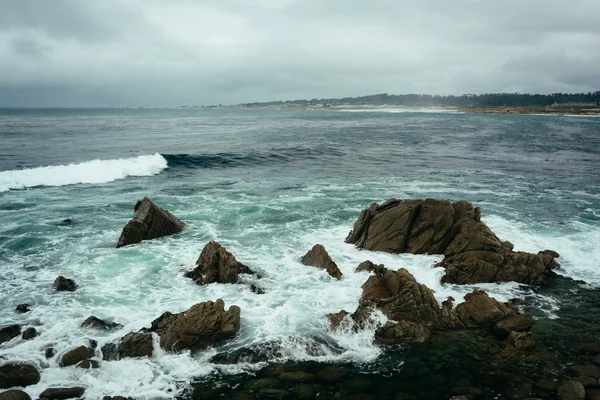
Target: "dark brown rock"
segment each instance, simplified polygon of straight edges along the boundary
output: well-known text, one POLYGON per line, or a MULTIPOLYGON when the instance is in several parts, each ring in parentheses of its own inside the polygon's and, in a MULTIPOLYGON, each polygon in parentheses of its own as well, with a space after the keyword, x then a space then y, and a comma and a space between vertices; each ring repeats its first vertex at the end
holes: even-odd
POLYGON ((592 377, 598 379, 600 379, 600 367, 599 367, 595 365, 587 364, 589 365, 578 365, 571 367, 578 376, 587 376, 592 377))
POLYGON ((72 291, 76 290, 77 286, 74 280, 63 277, 65 276, 60 276, 55 279, 55 280, 53 284, 54 289, 57 291, 72 291))
POLYGON ((557 390, 558 400, 585 400, 585 389, 581 383, 571 380, 560 386, 557 390))
POLYGON ((14 325, 7 326, 0 328, 0 344, 11 340, 15 337, 19 336, 21 333, 21 327, 17 324, 12 324, 14 325))
POLYGON ((429 341, 431 334, 430 330, 426 324, 409 321, 401 321, 399 322, 388 322, 382 327, 377 329, 375 333, 375 339, 377 343, 391 345, 401 343, 424 343, 429 341))
POLYGON ((581 383, 586 389, 592 387, 596 387, 597 385, 597 379, 587 376, 579 376, 572 379, 574 381, 581 383))
POLYGON ((80 346, 67 352, 62 355, 60 363, 62 367, 66 367, 77 364, 82 361, 88 359, 88 348, 85 346, 80 346))
POLYGON ((88 369, 96 369, 100 367, 100 365, 98 361, 89 359, 87 360, 82 361, 76 365, 77 368, 88 369))
POLYGON ((16 311, 23 313, 28 312, 30 311, 29 306, 29 304, 20 304, 16 306, 16 311))
POLYGON ((258 294, 263 294, 266 292, 263 289, 255 285, 250 285, 250 289, 253 293, 258 294))
POLYGON ((48 359, 54 357, 55 353, 56 355, 56 350, 54 349, 55 348, 49 347, 44 350, 45 357, 48 359))
POLYGON ((25 330, 22 334, 22 339, 25 340, 29 340, 35 338, 37 335, 38 334, 36 329, 32 327, 30 327, 26 329, 25 330))
POLYGON ((512 358, 521 353, 532 349, 535 347, 535 343, 531 336, 531 332, 511 332, 504 342, 504 349, 496 356, 499 358, 512 358))
POLYGON ((40 395, 40 400, 61 400, 66 399, 77 398, 82 397, 86 389, 82 387, 72 387, 70 388, 49 388, 43 391, 40 395))
POLYGON ((373 272, 380 275, 384 273, 385 272, 385 268, 383 264, 381 264, 377 265, 368 260, 363 262, 356 268, 355 272, 367 271, 368 272, 373 272))
POLYGON ((315 381, 315 375, 307 372, 301 371, 293 371, 291 372, 285 372, 279 375, 279 380, 284 382, 299 383, 309 383, 315 381))
POLYGON ((159 335, 161 347, 168 351, 179 351, 185 349, 197 350, 211 346, 222 340, 232 338, 238 334, 240 327, 240 308, 236 306, 230 306, 229 310, 225 312, 223 299, 219 299, 215 302, 209 301, 194 305, 189 310, 176 314, 166 312, 158 318, 152 322, 152 330, 159 335))
POLYGON ((475 289, 472 293, 465 295, 465 302, 460 304, 456 307, 456 311, 460 320, 468 327, 475 327, 490 326, 496 323, 513 317, 518 314, 514 308, 510 307, 504 303, 501 303, 491 297, 484 291, 475 289))
POLYGON ((185 276, 192 279, 199 285, 214 283, 237 283, 239 278, 238 274, 253 274, 253 271, 245 265, 237 261, 235 257, 224 248, 217 242, 210 241, 203 249, 196 263, 196 267, 192 270, 187 272, 185 276))
POLYGON ((20 390, 9 390, 4 392, 0 393, 0 400, 31 400, 31 398, 27 393, 20 390))
POLYGON ((108 330, 119 329, 123 327, 122 325, 114 322, 107 322, 94 316, 90 316, 80 325, 83 327, 100 330, 108 330))
POLYGON ((152 334, 148 333, 137 333, 131 332, 122 338, 118 348, 119 356, 120 358, 151 357, 153 352, 153 345, 152 334))
POLYGON ((529 284, 540 284, 559 266, 554 260, 559 255, 551 250, 542 251, 537 254, 521 252, 513 252, 513 245, 509 242, 502 242, 480 219, 480 209, 465 201, 453 202, 429 199, 423 200, 403 200, 391 199, 380 205, 373 203, 370 208, 362 211, 346 241, 364 249, 394 253, 431 254, 442 254, 446 257, 438 264, 446 269, 446 273, 442 279, 444 283, 471 284, 483 282, 493 282, 514 281, 529 284))
POLYGON ((302 264, 309 266, 313 266, 318 268, 325 269, 329 275, 340 281, 342 274, 334 261, 331 258, 325 249, 321 244, 316 244, 308 253, 303 256, 301 260, 302 264))
POLYGON ((529 331, 531 327, 535 322, 531 313, 523 313, 498 322, 495 326, 495 330, 499 333, 504 336, 508 336, 512 331, 529 331))
POLYGON ((330 328, 333 330, 337 330, 342 322, 346 316, 350 315, 351 314, 347 312, 344 310, 339 311, 341 312, 335 313, 331 313, 326 315, 330 322, 330 328))
POLYGON ((37 384, 40 380, 40 374, 36 368, 30 364, 16 363, 10 363, 0 366, 0 389, 6 389, 14 387, 23 387, 37 384))
POLYGON ((183 228, 184 224, 177 218, 169 212, 158 207, 149 199, 146 197, 142 200, 137 202, 134 208, 135 214, 133 218, 127 224, 124 228, 118 241, 117 248, 133 244, 139 243, 144 240, 149 240, 158 238, 163 236, 170 235, 180 232, 183 228))

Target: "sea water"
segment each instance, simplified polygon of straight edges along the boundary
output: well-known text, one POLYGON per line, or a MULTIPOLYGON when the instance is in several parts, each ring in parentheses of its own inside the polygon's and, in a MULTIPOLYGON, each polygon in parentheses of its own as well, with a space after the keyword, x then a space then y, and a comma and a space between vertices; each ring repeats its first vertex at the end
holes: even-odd
POLYGON ((535 252, 548 248, 560 252, 561 274, 594 291, 600 284, 600 119, 559 116, 455 114, 431 112, 392 112, 286 111, 231 109, 162 109, 28 110, 8 109, 0 112, 0 326, 16 323, 37 328, 39 336, 26 342, 19 337, 0 346, 3 360, 32 362, 41 370, 41 382, 25 389, 33 398, 49 386, 84 386, 89 399, 110 395, 131 395, 138 399, 176 397, 197 377, 253 371, 265 364, 216 365, 208 360, 221 351, 278 343, 283 350, 277 361, 312 361, 373 366, 386 352, 372 343, 375 325, 358 332, 330 332, 325 314, 342 310, 355 311, 367 273, 354 273, 357 264, 368 259, 392 269, 406 267, 419 281, 432 289, 439 302, 451 296, 458 300, 477 286, 500 300, 525 297, 540 311, 535 315, 540 321, 560 318, 560 307, 570 295, 557 291, 548 292, 513 283, 459 286, 439 283, 444 270, 432 266, 442 258, 437 255, 395 255, 359 250, 343 242, 361 210, 389 198, 429 198, 470 201, 482 208, 482 219, 501 239, 513 242, 516 250, 535 252), (199 302, 219 299, 241 308, 241 331, 236 339, 199 353, 166 354, 156 344, 153 358, 103 362, 100 369, 59 368, 56 357, 46 361, 43 349, 51 345, 60 353, 94 339, 101 345, 147 326, 165 311, 180 312, 199 302), (133 215, 133 205, 145 195, 187 224, 180 234, 115 249, 122 228, 133 215), (242 284, 213 284, 199 287, 182 274, 192 268, 205 243, 215 239, 261 276, 245 276, 242 284), (322 270, 302 265, 299 259, 316 243, 323 244, 344 275, 340 281, 331 278, 322 270), (122 324, 124 329, 110 332, 92 331, 79 325, 90 315, 122 324), (79 286, 75 292, 54 292, 52 282, 59 274, 74 279, 79 286), (18 303, 31 303, 31 312, 20 314, 13 310, 18 303), (266 294, 252 294, 248 284, 260 285, 266 294))

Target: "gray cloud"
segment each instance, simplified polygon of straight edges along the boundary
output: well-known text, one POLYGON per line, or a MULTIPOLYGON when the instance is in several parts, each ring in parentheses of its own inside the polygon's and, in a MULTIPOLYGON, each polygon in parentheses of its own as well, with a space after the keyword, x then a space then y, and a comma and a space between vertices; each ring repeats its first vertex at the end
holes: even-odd
POLYGON ((388 0, 206 0, 202 1, 116 0, 90 1, 68 0, 0 0, 0 106, 173 106, 183 104, 230 104, 242 102, 304 98, 353 96, 383 92, 449 94, 517 91, 541 93, 596 90, 600 88, 600 26, 597 22, 600 6, 597 0, 564 1, 560 0, 507 0, 500 2, 476 0, 426 0, 415 2, 388 0))

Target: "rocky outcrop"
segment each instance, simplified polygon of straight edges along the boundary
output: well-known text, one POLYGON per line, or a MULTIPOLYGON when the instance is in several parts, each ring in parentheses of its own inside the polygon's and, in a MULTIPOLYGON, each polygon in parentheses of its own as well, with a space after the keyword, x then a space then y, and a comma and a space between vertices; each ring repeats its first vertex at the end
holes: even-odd
POLYGON ((130 332, 119 340, 115 342, 106 344, 101 348, 103 359, 106 361, 112 361, 124 358, 151 357, 153 353, 153 339, 151 333, 137 332, 130 332))
POLYGON ((239 278, 239 274, 253 274, 253 271, 245 265, 237 261, 235 257, 224 248, 217 242, 210 241, 203 249, 196 263, 196 267, 192 270, 187 272, 185 276, 192 279, 199 285, 214 283, 237 283, 239 278))
POLYGON ((124 228, 118 241, 117 248, 133 244, 139 243, 144 240, 150 240, 180 232, 185 224, 169 212, 156 206, 151 200, 146 197, 142 200, 137 202, 134 208, 135 213, 133 219, 130 220, 124 228))
POLYGON ((163 313, 160 317, 153 321, 151 329, 159 335, 161 347, 168 351, 178 351, 186 349, 195 350, 203 349, 223 340, 232 338, 238 334, 240 327, 240 308, 236 306, 230 306, 229 310, 225 311, 223 299, 219 299, 215 302, 209 301, 194 305, 187 311, 175 314, 168 312, 163 313))
POLYGON ((485 292, 476 289, 465 296, 465 301, 454 308, 450 299, 439 305, 431 290, 425 285, 418 283, 406 269, 400 269, 396 271, 384 269, 383 273, 372 275, 362 286, 363 291, 357 310, 351 315, 345 311, 328 315, 332 329, 336 329, 348 315, 354 323, 354 329, 359 329, 369 322, 374 309, 381 311, 390 321, 376 330, 375 339, 381 344, 414 343, 422 343, 428 341, 433 330, 481 328, 502 332, 504 336, 509 335, 505 332, 512 327, 516 330, 528 331, 534 321, 530 314, 520 314, 516 308, 508 303, 501 303, 489 296, 485 292))
POLYGON ((19 336, 21 333, 21 329, 20 325, 16 324, 12 324, 14 325, 11 325, 0 328, 0 344, 9 341, 15 337, 19 336))
POLYGON ((82 387, 72 387, 70 388, 49 388, 43 391, 40 395, 40 400, 61 400, 66 399, 77 398, 82 397, 86 389, 82 387))
POLYGON ((309 266, 313 266, 318 268, 325 269, 329 275, 340 281, 342 274, 336 264, 331 258, 325 249, 323 245, 317 243, 308 253, 303 256, 301 260, 302 264, 309 266))
POLYGON ((53 284, 54 289, 57 291, 75 291, 77 287, 77 286, 74 280, 63 277, 65 276, 60 276, 55 279, 55 280, 53 284))
POLYGON ((552 250, 545 250, 536 254, 513 251, 513 246, 510 242, 502 241, 480 220, 481 210, 465 200, 454 203, 442 200, 403 200, 391 199, 380 205, 374 203, 367 209, 362 211, 346 241, 364 249, 394 253, 431 254, 441 254, 445 256, 439 266, 444 267, 446 272, 442 279, 443 282, 462 284, 513 281, 528 284, 540 284, 560 265, 554 260, 560 256, 552 250))
POLYGON ((113 322, 107 322, 94 316, 90 316, 80 325, 83 327, 99 330, 110 330, 119 329, 123 327, 123 325, 113 322))
POLYGON ((374 272, 377 274, 382 274, 385 270, 385 268, 383 264, 381 264, 377 265, 372 262, 368 260, 365 261, 359 264, 355 271, 356 272, 360 272, 365 271, 370 272, 374 272))
POLYGON ((6 389, 14 387, 23 387, 37 384, 40 380, 40 374, 34 366, 28 364, 18 363, 10 363, 0 366, 0 389, 6 389))
POLYGON ((87 346, 80 346, 67 352, 62 355, 60 363, 61 366, 66 367, 77 364, 82 361, 88 359, 88 354, 89 354, 87 346))

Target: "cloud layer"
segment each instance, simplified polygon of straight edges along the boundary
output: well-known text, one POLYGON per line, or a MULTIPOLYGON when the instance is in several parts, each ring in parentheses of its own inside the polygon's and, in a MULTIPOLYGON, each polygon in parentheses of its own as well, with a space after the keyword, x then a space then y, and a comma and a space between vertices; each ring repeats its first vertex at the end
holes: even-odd
POLYGON ((600 89, 600 2, 596 0, 506 0, 493 2, 481 0, 362 1, 352 0, 115 0, 90 1, 70 0, 0 0, 0 106, 165 106, 213 104, 308 98, 355 96, 382 92, 397 93, 457 94, 495 92, 586 92, 600 89))

